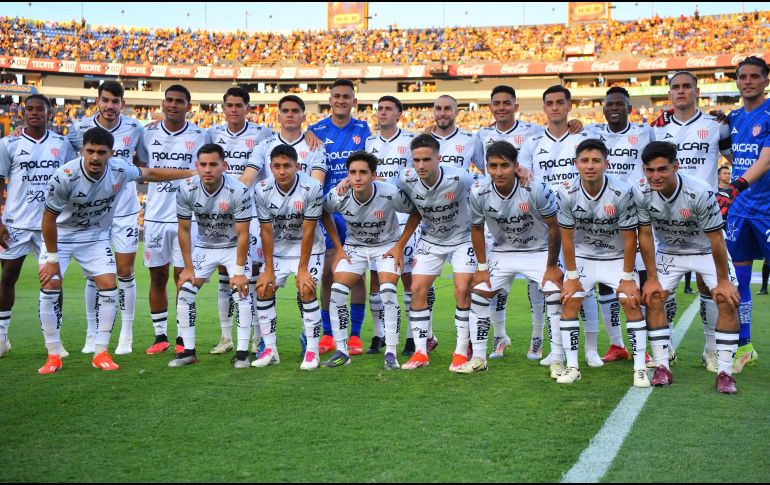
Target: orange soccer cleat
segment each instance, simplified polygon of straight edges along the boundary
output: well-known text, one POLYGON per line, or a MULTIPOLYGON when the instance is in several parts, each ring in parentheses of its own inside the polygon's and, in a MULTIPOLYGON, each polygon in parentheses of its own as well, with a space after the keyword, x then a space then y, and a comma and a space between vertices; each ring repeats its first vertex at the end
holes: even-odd
POLYGON ((62 368, 62 361, 60 355, 56 354, 49 354, 45 363, 39 370, 38 368, 38 374, 43 375, 53 374, 62 368))
POLYGON ((119 367, 112 359, 112 358, 107 351, 105 351, 96 355, 95 355, 92 361, 92 367, 100 369, 106 371, 114 371, 119 369, 119 367))

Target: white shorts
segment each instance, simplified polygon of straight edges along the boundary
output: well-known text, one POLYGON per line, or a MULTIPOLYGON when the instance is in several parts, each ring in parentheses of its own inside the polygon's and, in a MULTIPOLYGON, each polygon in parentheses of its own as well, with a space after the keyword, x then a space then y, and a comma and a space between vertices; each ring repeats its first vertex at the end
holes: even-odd
MULTIPOLYGON (((603 284, 617 291, 620 281, 620 276, 624 269, 624 259, 620 259, 598 260, 576 257, 576 267, 581 285, 585 291, 575 293, 574 297, 585 298, 590 291, 598 284, 603 284)), ((634 279, 638 285, 639 282, 638 273, 634 270, 634 279)))
MULTIPOLYGON (((541 291, 548 292, 560 291, 554 283, 548 282, 544 288, 542 283, 548 260, 548 252, 497 252, 489 251, 488 258, 490 277, 491 291, 503 290, 508 292, 515 278, 519 274, 536 283, 541 291)), ((480 283, 475 289, 490 291, 484 283, 480 283)))
MULTIPOLYGON (((145 266, 152 268, 171 264, 175 267, 184 268, 184 262, 179 245, 178 232, 178 223, 162 223, 145 221, 144 234, 144 241, 145 245, 144 258, 145 266)), ((191 241, 194 247, 197 240, 197 226, 194 221, 191 225, 191 241)))
MULTIPOLYGON (((675 290, 684 274, 691 271, 701 276, 705 284, 710 290, 716 287, 717 283, 717 278, 716 269, 712 254, 700 255, 673 255, 662 253, 656 253, 656 267, 659 282, 663 290, 671 292, 675 290)), ((728 274, 731 282, 736 286, 738 285, 734 267, 728 256, 728 274)))
POLYGON ((253 218, 250 222, 250 226, 249 231, 250 235, 249 258, 252 264, 264 264, 264 255, 261 238, 260 236, 261 230, 260 224, 257 218, 253 218))
MULTIPOLYGON (((203 279, 208 282, 211 275, 216 272, 219 266, 224 266, 227 270, 228 276, 233 277, 236 264, 237 252, 237 247, 229 248, 208 248, 194 247, 192 253, 192 260, 196 279, 203 279)), ((246 276, 250 278, 251 272, 251 266, 248 261, 245 267, 246 276)))
POLYGON ((346 260, 340 260, 334 272, 345 272, 363 275, 367 269, 378 272, 384 272, 396 274, 400 274, 395 267, 395 260, 392 258, 383 258, 383 255, 393 248, 394 242, 386 245, 372 247, 345 245, 344 250, 351 261, 349 264, 346 260))
POLYGON ((420 238, 415 251, 414 262, 412 274, 417 275, 423 275, 436 276, 440 275, 444 264, 448 259, 453 268, 453 273, 475 273, 477 265, 475 254, 472 244, 468 242, 452 246, 444 246, 430 243, 420 238))
MULTIPOLYGON (((82 267, 83 275, 87 278, 92 278, 100 275, 109 274, 117 274, 116 263, 113 252, 108 240, 85 243, 58 243, 58 250, 60 270, 63 277, 72 258, 82 267)), ((42 266, 48 259, 48 254, 44 247, 39 259, 39 265, 42 266)))
POLYGON ((115 217, 111 227, 110 242, 116 253, 136 253, 138 247, 139 237, 138 214, 128 215, 130 216, 115 217))
MULTIPOLYGON (((281 288, 285 286, 288 276, 292 274, 296 275, 299 267, 299 257, 293 258, 284 258, 276 256, 274 259, 274 271, 276 279, 276 288, 281 288)), ((311 255, 308 265, 308 271, 317 283, 319 282, 323 273, 325 253, 311 255)))
POLYGON ((19 229, 7 226, 9 239, 8 244, 9 248, 0 253, 0 259, 7 260, 17 259, 25 256, 32 251, 37 258, 44 249, 42 237, 42 231, 34 230, 19 229))

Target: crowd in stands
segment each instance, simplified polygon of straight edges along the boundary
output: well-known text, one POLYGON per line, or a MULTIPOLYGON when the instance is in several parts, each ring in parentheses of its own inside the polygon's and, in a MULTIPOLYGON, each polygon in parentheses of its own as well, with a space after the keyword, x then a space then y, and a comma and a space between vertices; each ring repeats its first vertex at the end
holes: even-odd
POLYGON ((219 32, 184 29, 157 29, 104 27, 88 26, 85 21, 60 23, 0 17, 0 55, 145 64, 258 65, 300 64, 305 65, 372 64, 423 64, 441 62, 544 60, 564 60, 566 47, 593 43, 596 58, 619 52, 643 57, 680 56, 703 54, 756 52, 770 50, 770 12, 764 11, 746 15, 703 17, 698 15, 663 18, 656 16, 640 20, 587 24, 576 29, 560 24, 529 26, 427 28, 423 29, 401 29, 396 26, 380 30, 356 31, 295 31, 287 34, 275 32, 219 32))

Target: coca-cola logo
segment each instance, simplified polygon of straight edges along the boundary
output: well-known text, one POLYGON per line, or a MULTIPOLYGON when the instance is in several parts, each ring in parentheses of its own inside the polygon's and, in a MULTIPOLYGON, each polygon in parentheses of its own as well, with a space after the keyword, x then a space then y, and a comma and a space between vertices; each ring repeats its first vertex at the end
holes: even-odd
POLYGON ((659 58, 657 59, 650 59, 648 60, 644 59, 639 61, 637 66, 638 70, 651 70, 668 69, 668 58, 659 58))
POLYGON ((517 63, 515 64, 503 64, 500 70, 501 74, 529 74, 529 64, 525 63, 517 63))
POLYGON ((546 64, 545 71, 547 73, 569 73, 574 72, 575 64, 568 62, 564 62, 562 63, 550 63, 546 64))
POLYGON ((591 71, 595 72, 620 71, 620 60, 610 60, 608 61, 596 61, 591 64, 591 71))
POLYGON ((760 58, 764 58, 764 55, 761 53, 749 53, 747 54, 737 54, 732 57, 730 61, 732 65, 737 65, 747 57, 751 56, 755 56, 760 58))
POLYGON ((688 58, 686 62, 686 67, 689 68, 715 67, 718 65, 718 56, 704 56, 706 57, 692 58, 688 58))
POLYGON ((473 65, 471 66, 458 66, 457 70, 457 74, 463 76, 484 75, 484 65, 473 65))

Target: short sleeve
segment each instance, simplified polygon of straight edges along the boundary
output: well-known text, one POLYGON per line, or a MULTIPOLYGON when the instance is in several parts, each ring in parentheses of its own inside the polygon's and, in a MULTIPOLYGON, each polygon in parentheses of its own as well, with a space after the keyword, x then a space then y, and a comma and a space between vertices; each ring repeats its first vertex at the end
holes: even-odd
POLYGON ((711 232, 723 229, 724 223, 714 192, 707 190, 701 192, 696 200, 695 214, 697 218, 698 225, 702 228, 703 232, 711 232))
POLYGON ((141 136, 138 143, 136 147, 136 157, 139 162, 145 164, 149 164, 149 153, 146 145, 148 137, 147 131, 143 130, 141 133, 141 136))
POLYGON ((177 215, 178 219, 185 220, 192 220, 192 204, 190 198, 190 192, 184 185, 176 192, 177 211, 177 215))
POLYGON ((535 197, 536 206, 539 213, 543 218, 551 217, 557 214, 558 210, 556 202, 556 198, 549 186, 544 183, 538 183, 532 185, 535 197))
POLYGON ((637 210, 633 199, 633 195, 630 191, 623 194, 619 205, 618 212, 619 218, 618 222, 620 230, 632 230, 637 228, 639 224, 637 210))
POLYGON ((69 130, 67 135, 67 139, 72 149, 76 152, 80 150, 83 146, 82 139, 83 139, 80 128, 80 122, 73 122, 73 123, 69 130))
POLYGON ((324 197, 323 211, 332 214, 338 211, 339 207, 338 206, 338 199, 336 195, 336 191, 332 190, 324 197))
POLYGON ((247 167, 251 168, 255 170, 260 174, 263 170, 265 165, 264 160, 264 155, 266 142, 262 140, 252 152, 247 163, 247 167))
POLYGON ((317 220, 321 217, 323 206, 323 191, 320 184, 312 184, 310 189, 307 193, 305 203, 304 220, 317 220))
POLYGON ((532 139, 530 138, 521 146, 521 150, 519 151, 518 160, 519 165, 525 168, 531 172, 533 172, 533 166, 532 143, 532 139))
POLYGON ((414 206, 408 196, 404 191, 399 189, 393 199, 394 206, 396 211, 402 213, 410 213, 414 210, 414 206))
POLYGON ((473 163, 479 170, 483 172, 485 171, 486 163, 484 145, 479 132, 475 133, 472 138, 473 144, 473 163))
POLYGON ((317 150, 309 152, 308 157, 311 159, 308 164, 310 166, 311 172, 315 170, 321 171, 325 173, 327 172, 327 157, 325 149, 323 147, 319 147, 317 150))
POLYGON ((639 225, 651 225, 651 219, 648 204, 645 196, 639 188, 638 185, 634 185, 632 192, 632 197, 637 213, 637 220, 639 225))
POLYGON ((732 154, 732 146, 730 129, 728 124, 719 124, 719 149, 721 154, 726 156, 732 154))
POLYGON ((567 229, 571 229, 575 227, 575 221, 568 195, 566 191, 563 187, 560 187, 558 194, 559 203, 558 204, 557 221, 560 226, 567 229))
POLYGON ((10 170, 12 162, 10 154, 8 150, 8 146, 5 140, 1 140, 0 143, 0 178, 6 178, 10 174, 10 170))
POLYGON ((254 212, 253 199, 250 190, 245 189, 238 198, 234 210, 234 217, 236 222, 248 222, 253 218, 254 212))
POLYGON ((45 207, 51 213, 58 215, 64 210, 70 198, 69 179, 59 170, 52 176, 47 185, 45 207))
POLYGON ((483 226, 485 221, 483 202, 482 198, 477 191, 472 191, 470 195, 469 202, 470 207, 471 211, 471 223, 475 226, 483 226))
POLYGON ((254 194, 254 201, 257 217, 260 223, 272 223, 272 218, 267 205, 263 192, 257 187, 254 194))

